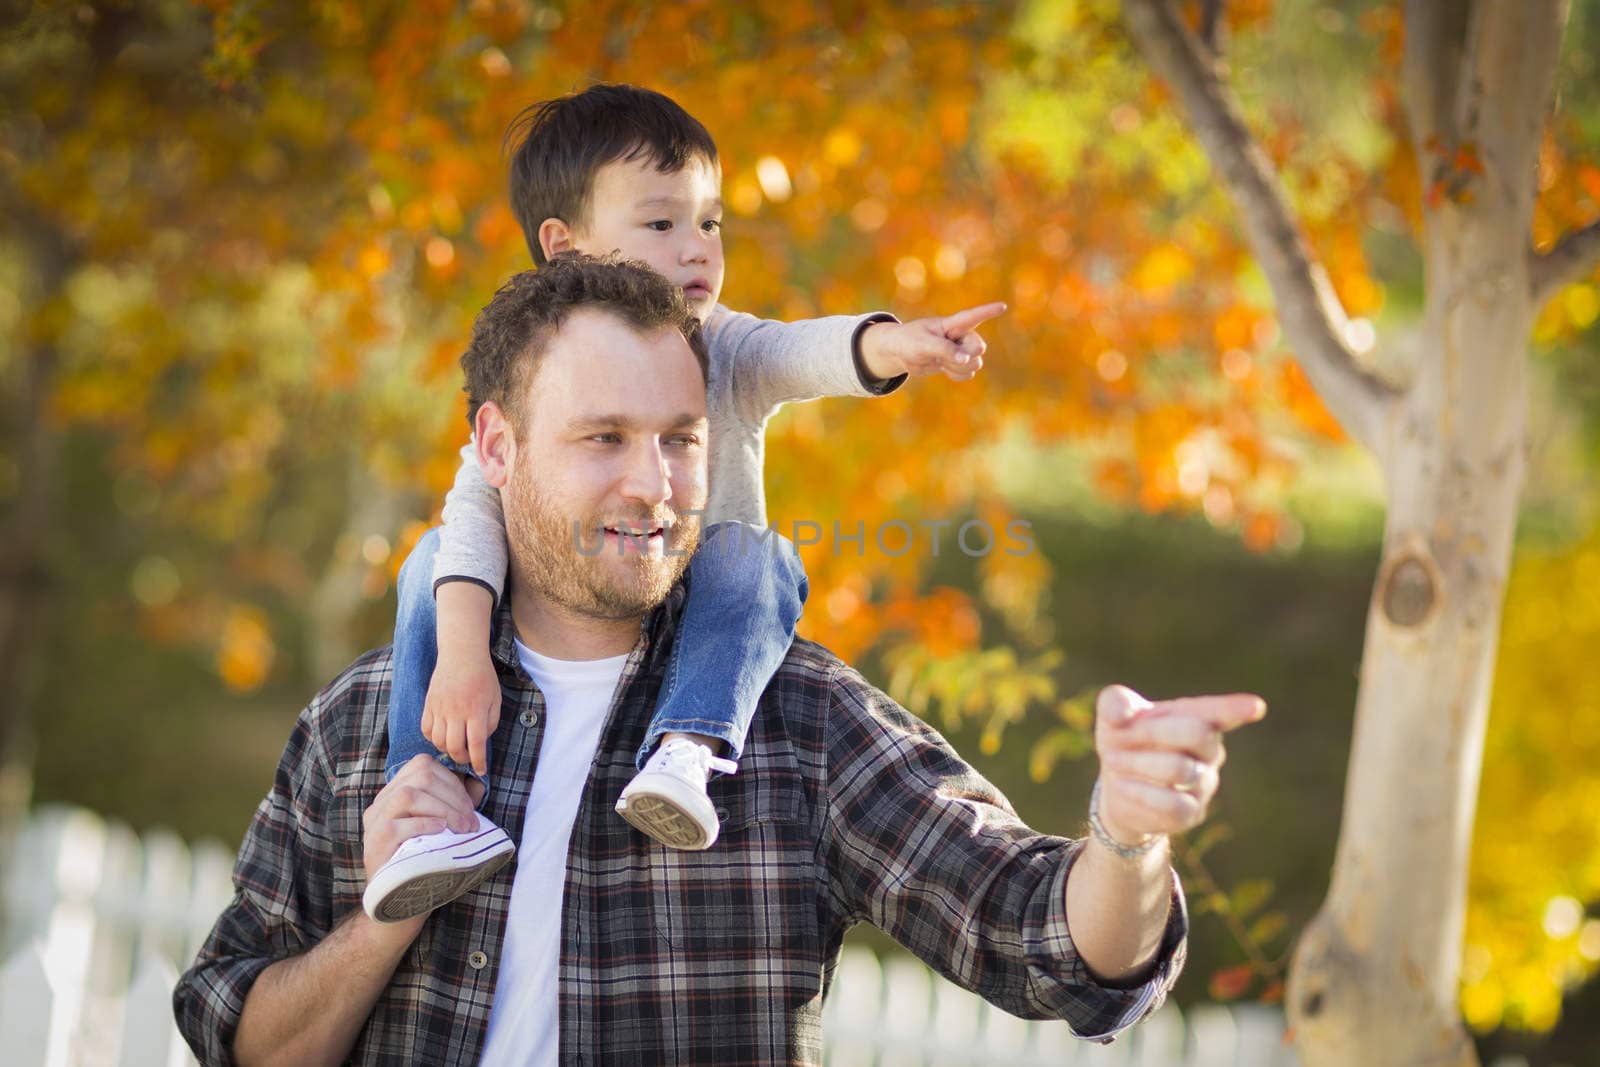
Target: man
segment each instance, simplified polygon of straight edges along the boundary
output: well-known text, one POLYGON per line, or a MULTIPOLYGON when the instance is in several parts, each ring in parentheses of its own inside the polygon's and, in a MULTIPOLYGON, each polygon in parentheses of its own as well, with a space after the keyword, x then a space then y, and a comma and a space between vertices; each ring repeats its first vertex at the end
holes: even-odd
POLYGON ((614 815, 667 662, 706 489, 704 343, 681 294, 646 268, 573 256, 513 279, 479 316, 465 364, 480 466, 503 496, 513 575, 493 640, 505 701, 486 813, 520 841, 516 867, 426 918, 379 925, 361 911, 363 884, 405 838, 474 819, 460 778, 421 756, 383 786, 389 650, 368 653, 319 695, 297 721, 273 788, 254 818, 234 876, 239 891, 174 995, 180 1028, 206 1063, 776 1064, 821 1062, 820 1007, 845 930, 863 919, 879 926, 947 976, 1017 1014, 1064 1017, 1082 1037, 1108 1038, 1159 1004, 1181 966, 1187 922, 1162 835, 1197 825, 1217 785, 1222 731, 1261 715, 1260 699, 1241 695, 1149 704, 1119 687, 1102 694, 1095 740, 1103 768, 1086 841, 1035 834, 941 738, 816 644, 798 640, 762 698, 739 773, 710 783, 724 835, 706 852, 678 852, 652 842, 614 815))

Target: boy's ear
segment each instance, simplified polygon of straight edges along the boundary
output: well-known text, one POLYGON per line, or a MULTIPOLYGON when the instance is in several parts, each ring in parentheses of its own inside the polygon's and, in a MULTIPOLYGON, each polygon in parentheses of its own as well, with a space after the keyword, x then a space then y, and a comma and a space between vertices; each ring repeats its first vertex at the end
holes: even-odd
POLYGON ((504 411, 495 402, 489 401, 480 405, 474 421, 475 434, 474 439, 479 465, 486 481, 495 488, 503 488, 509 480, 510 472, 515 461, 516 444, 512 426, 504 411))
POLYGON ((560 253, 573 251, 575 247, 573 231, 566 222, 556 217, 549 217, 541 223, 537 232, 539 243, 547 261, 560 253))

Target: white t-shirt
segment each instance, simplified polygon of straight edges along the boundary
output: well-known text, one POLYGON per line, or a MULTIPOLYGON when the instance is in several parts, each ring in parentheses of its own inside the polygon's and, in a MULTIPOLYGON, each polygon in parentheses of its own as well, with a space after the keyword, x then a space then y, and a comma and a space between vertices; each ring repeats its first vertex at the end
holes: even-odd
POLYGON ((516 647, 522 667, 545 696, 545 725, 520 842, 495 992, 481 1066, 490 1067, 556 1067, 558 1060, 558 984, 562 907, 568 847, 581 796, 627 655, 591 661, 556 660, 539 654, 517 641, 516 647))

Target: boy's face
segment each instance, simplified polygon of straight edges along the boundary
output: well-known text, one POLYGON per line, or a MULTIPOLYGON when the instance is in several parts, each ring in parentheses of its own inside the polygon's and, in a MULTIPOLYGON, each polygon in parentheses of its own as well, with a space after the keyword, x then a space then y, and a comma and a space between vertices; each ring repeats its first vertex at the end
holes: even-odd
POLYGON ((643 261, 683 290, 690 307, 702 322, 707 318, 718 301, 725 276, 721 237, 722 206, 719 168, 697 155, 676 173, 662 173, 651 159, 611 162, 595 173, 586 227, 571 232, 571 248, 598 256, 618 250, 626 257, 643 261))

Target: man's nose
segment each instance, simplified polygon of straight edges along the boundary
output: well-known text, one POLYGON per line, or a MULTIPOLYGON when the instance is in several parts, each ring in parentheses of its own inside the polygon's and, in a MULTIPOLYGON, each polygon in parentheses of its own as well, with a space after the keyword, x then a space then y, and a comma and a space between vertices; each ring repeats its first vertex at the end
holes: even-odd
POLYGON ((671 497, 670 471, 659 441, 653 440, 641 443, 631 452, 627 468, 620 489, 623 496, 653 505, 664 502, 671 497))

